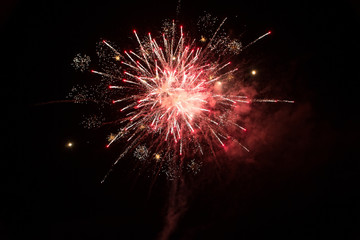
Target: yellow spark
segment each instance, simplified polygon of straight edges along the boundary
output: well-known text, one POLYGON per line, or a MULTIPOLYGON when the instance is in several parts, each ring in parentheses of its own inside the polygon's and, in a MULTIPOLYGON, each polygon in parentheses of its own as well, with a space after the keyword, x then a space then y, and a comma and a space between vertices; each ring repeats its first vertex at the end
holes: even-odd
POLYGON ((257 71, 256 73, 256 70, 252 70, 251 73, 252 75, 256 75, 257 71))
POLYGON ((116 135, 112 133, 108 136, 108 141, 110 142, 115 139, 116 135))
POLYGON ((140 129, 145 129, 145 126, 144 125, 140 125, 140 129))
POLYGON ((116 55, 115 58, 116 61, 120 61, 120 56, 118 55, 116 55))
POLYGON ((200 42, 206 42, 206 39, 203 35, 202 37, 201 35, 200 42))
POLYGON ((155 161, 158 162, 161 160, 161 154, 160 153, 156 153, 154 156, 155 161))
POLYGON ((71 142, 69 142, 65 145, 70 148, 73 146, 73 143, 71 142))

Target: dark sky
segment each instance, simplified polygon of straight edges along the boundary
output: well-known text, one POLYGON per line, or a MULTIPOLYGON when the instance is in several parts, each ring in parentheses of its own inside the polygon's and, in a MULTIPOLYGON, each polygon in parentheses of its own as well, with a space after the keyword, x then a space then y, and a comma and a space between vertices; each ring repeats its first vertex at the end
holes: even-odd
MULTIPOLYGON (((293 1, 272 3, 264 1, 185 1, 181 3, 180 22, 190 26, 205 10, 220 17, 235 17, 239 25, 230 25, 231 31, 245 30, 244 39, 250 40, 270 30, 274 33, 244 53, 249 60, 248 67, 259 70, 257 83, 266 93, 296 100, 295 105, 255 106, 253 115, 248 118, 250 133, 247 142, 256 150, 246 157, 235 155, 229 157, 222 167, 214 169, 210 164, 204 167, 199 175, 190 178, 175 198, 184 200, 186 207, 177 206, 181 216, 172 235, 172 239, 262 239, 266 238, 291 239, 358 239, 359 235, 357 184, 358 166, 358 89, 359 73, 358 69, 360 5, 354 1, 333 2, 293 1)), ((72 104, 37 104, 57 100, 63 100, 76 81, 88 75, 75 72, 70 65, 75 54, 79 52, 95 56, 95 43, 103 38, 122 43, 135 27, 145 34, 160 25, 162 19, 175 17, 176 1, 75 1, 2 1, 0 22, 3 66, 1 76, 3 118, 2 131, 2 182, 0 232, 0 239, 95 239, 154 239, 163 228, 172 183, 159 179, 148 194, 152 180, 133 171, 130 163, 115 169, 108 183, 101 185, 100 180, 118 153, 104 150, 107 132, 85 130, 80 125, 84 106, 72 104), (64 146, 69 139, 75 144, 71 150, 64 146)))

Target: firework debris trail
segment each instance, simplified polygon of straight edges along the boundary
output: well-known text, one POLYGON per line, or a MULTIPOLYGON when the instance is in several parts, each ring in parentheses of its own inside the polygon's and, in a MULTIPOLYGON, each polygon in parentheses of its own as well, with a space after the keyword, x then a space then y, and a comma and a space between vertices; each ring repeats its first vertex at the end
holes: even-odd
POLYGON ((254 44, 261 39, 265 37, 266 37, 266 36, 271 34, 271 31, 268 31, 268 32, 262 35, 245 46, 243 49, 244 50, 254 44))
POLYGON ((187 210, 188 206, 188 194, 185 182, 184 183, 184 178, 178 178, 173 181, 169 182, 170 186, 167 206, 166 208, 165 221, 164 226, 161 232, 159 233, 158 238, 160 240, 164 240, 169 239, 171 235, 174 231, 180 219, 187 210))

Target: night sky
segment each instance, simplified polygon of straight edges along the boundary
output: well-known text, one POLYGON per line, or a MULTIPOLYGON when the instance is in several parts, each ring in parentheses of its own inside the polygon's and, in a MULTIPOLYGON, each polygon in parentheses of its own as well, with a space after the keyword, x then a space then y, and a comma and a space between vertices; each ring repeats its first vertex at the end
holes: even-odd
MULTIPOLYGON (((193 1, 183 0, 178 18, 185 28, 196 23, 197 17, 206 11, 221 18, 228 17, 237 21, 228 25, 231 32, 244 32, 243 40, 248 42, 271 29, 272 34, 246 51, 240 58, 247 59, 244 71, 256 69, 258 73, 253 81, 264 96, 294 99, 296 104, 255 105, 249 120, 247 142, 252 150, 248 156, 229 152, 222 166, 205 165, 199 174, 188 178, 187 183, 179 192, 177 210, 180 216, 170 239, 359 239, 358 199, 359 185, 355 183, 358 175, 359 124, 358 101, 360 5, 355 1, 325 2, 305 1, 270 2, 262 1, 193 1)), ((131 47, 129 39, 134 28, 143 33, 158 30, 162 20, 176 18, 177 1, 18 1, 1 1, 0 22, 3 61, 1 74, 2 120, 2 131, 0 239, 156 239, 164 228, 171 185, 161 177, 152 185, 147 175, 133 171, 130 157, 116 168, 105 184, 99 184, 102 178, 119 153, 116 149, 105 149, 108 132, 84 129, 80 124, 84 110, 90 106, 68 103, 43 104, 51 101, 64 100, 73 85, 91 75, 77 72, 70 65, 75 54, 82 52, 95 57, 96 41, 108 39, 126 48, 131 47), (65 147, 69 140, 74 144, 71 148, 65 147)))

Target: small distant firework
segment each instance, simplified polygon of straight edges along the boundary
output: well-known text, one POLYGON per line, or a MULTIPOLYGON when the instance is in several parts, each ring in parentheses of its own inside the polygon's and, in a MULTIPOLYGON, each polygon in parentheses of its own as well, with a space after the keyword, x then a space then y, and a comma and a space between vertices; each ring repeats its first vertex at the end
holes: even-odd
POLYGON ((73 59, 72 65, 75 69, 80 71, 82 72, 86 71, 89 67, 91 61, 90 57, 86 55, 81 55, 79 52, 73 59))
MULTIPOLYGON (((119 129, 119 133, 111 134, 107 147, 118 141, 127 143, 122 152, 112 167, 122 158, 132 151, 135 158, 147 164, 151 163, 170 180, 179 176, 181 169, 186 169, 196 175, 200 170, 202 163, 195 161, 195 157, 203 158, 216 157, 219 151, 223 151, 229 141, 236 142, 245 152, 250 150, 237 140, 246 130, 237 114, 233 114, 234 107, 255 102, 280 102, 293 103, 289 100, 252 99, 245 95, 239 95, 240 89, 233 89, 225 90, 221 87, 225 82, 229 87, 236 79, 236 73, 238 69, 228 59, 232 56, 238 54, 245 48, 270 33, 266 33, 244 47, 239 40, 228 37, 222 27, 226 20, 221 21, 207 14, 198 21, 199 29, 203 30, 199 38, 193 38, 183 30, 183 26, 179 26, 173 21, 164 21, 161 36, 153 36, 149 33, 141 39, 135 29, 133 33, 138 45, 137 49, 121 51, 113 44, 106 40, 98 44, 97 51, 100 61, 100 68, 90 72, 99 75, 101 79, 98 84, 93 85, 80 91, 76 88, 71 95, 81 101, 89 98, 100 104, 104 102, 113 103, 115 119, 111 121, 119 129), (86 92, 90 89, 96 89, 95 94, 86 92)), ((79 64, 75 67, 83 69, 81 63, 87 66, 82 57, 77 55, 74 59, 79 64)), ((98 119, 94 118, 88 124, 97 123, 98 119)), ((104 178, 105 180, 112 168, 104 178)))
POLYGON ((73 99, 75 103, 85 103, 87 102, 89 98, 91 98, 92 93, 88 91, 89 90, 85 87, 75 86, 73 86, 67 97, 68 98, 73 99))
POLYGON ((229 50, 229 51, 236 55, 240 53, 242 49, 242 44, 239 40, 235 39, 228 42, 230 43, 227 43, 227 46, 229 50))
POLYGON ((148 150, 145 145, 141 145, 137 147, 134 152, 134 157, 135 157, 140 160, 146 160, 148 158, 149 154, 148 150))

